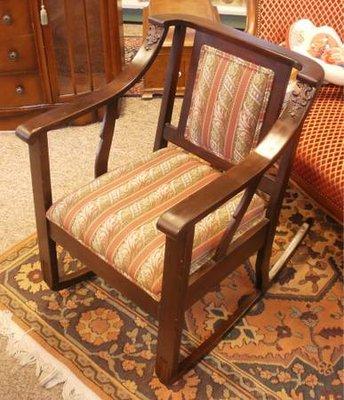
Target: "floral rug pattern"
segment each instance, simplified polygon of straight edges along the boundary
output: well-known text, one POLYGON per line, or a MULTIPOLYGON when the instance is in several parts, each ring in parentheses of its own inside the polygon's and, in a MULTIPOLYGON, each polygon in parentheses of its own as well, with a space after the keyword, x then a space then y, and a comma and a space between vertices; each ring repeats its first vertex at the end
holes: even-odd
MULTIPOLYGON (((343 312, 342 259, 341 250, 342 246, 341 227, 324 214, 295 189, 289 189, 286 196, 274 249, 275 257, 285 248, 304 219, 310 217, 315 218, 315 224, 304 242, 264 299, 235 327, 210 355, 180 381, 169 388, 161 384, 154 374, 154 365, 157 334, 157 322, 98 278, 58 292, 51 292, 42 280, 36 240, 31 238, 3 257, 0 263, 0 303, 9 310, 26 326, 32 329, 47 350, 52 349, 70 364, 82 379, 100 390, 104 398, 123 399, 202 400, 248 399, 337 400, 342 399, 344 378, 343 361, 343 312)), ((187 330, 183 338, 183 355, 207 336, 220 321, 232 313, 245 295, 252 289, 253 271, 249 264, 240 268, 222 282, 217 291, 207 295, 186 313, 187 330)), ((67 253, 59 247, 60 269, 67 273, 81 266, 67 253)))

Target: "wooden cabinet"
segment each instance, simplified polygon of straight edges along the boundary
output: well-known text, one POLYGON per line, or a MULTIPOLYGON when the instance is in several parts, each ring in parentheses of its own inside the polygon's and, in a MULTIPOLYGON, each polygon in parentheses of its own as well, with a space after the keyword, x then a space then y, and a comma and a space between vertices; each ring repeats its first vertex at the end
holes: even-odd
MULTIPOLYGON (((210 21, 219 22, 219 15, 215 7, 212 5, 210 0, 180 0, 176 1, 164 0, 150 0, 149 5, 143 9, 143 32, 145 37, 148 27, 148 17, 151 15, 176 13, 183 14, 188 14, 209 19, 210 21)), ((155 94, 161 94, 163 90, 166 70, 166 66, 168 63, 169 54, 172 42, 173 31, 170 31, 164 43, 159 55, 150 69, 146 74, 143 81, 144 85, 143 98, 150 98, 155 94)), ((192 47, 193 47, 194 35, 191 29, 186 35, 183 54, 181 64, 177 89, 177 94, 180 95, 184 94, 188 70, 190 62, 192 47)))
MULTIPOLYGON (((40 18, 41 0, 0 0, 0 130, 13 129, 24 120, 36 114, 55 106, 56 104, 70 100, 76 96, 92 91, 110 81, 121 71, 123 59, 123 44, 122 23, 117 0, 43 0, 48 16, 48 25, 42 25, 40 18)), ((77 122, 82 123, 97 119, 98 115, 90 115, 77 122)))
MULTIPOLYGON (((29 73, 24 73, 0 76, 0 107, 4 110, 10 109, 11 106, 13 109, 37 104, 41 104, 44 99, 44 94, 39 76, 34 71, 29 73)), ((0 127, 2 122, 0 118, 0 127)))

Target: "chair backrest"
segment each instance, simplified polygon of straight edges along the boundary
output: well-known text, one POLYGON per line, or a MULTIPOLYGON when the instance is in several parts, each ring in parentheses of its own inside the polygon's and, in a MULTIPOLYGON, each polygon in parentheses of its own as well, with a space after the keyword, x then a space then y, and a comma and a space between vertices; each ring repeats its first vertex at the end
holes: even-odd
POLYGON ((238 163, 245 158, 269 130, 278 117, 282 105, 284 94, 290 75, 291 65, 289 61, 277 54, 261 51, 248 45, 244 36, 242 42, 237 38, 224 40, 215 37, 206 33, 197 31, 195 40, 182 110, 178 130, 181 141, 180 145, 200 156, 214 162, 217 166, 225 168, 238 163))
POLYGON ((316 26, 328 25, 334 28, 342 38, 344 33, 343 12, 343 1, 339 0, 247 0, 252 3, 252 9, 255 14, 256 22, 255 35, 259 37, 276 43, 280 43, 284 41, 289 27, 292 23, 300 19, 310 19, 316 26))

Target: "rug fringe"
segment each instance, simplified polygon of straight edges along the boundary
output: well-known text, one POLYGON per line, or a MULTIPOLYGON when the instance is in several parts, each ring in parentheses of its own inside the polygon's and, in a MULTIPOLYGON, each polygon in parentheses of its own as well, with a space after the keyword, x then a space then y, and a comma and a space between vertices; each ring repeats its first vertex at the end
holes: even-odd
POLYGON ((32 329, 25 331, 16 324, 12 318, 13 314, 9 310, 0 311, 0 335, 7 338, 7 343, 6 350, 9 355, 17 359, 21 366, 32 365, 36 365, 36 374, 39 384, 45 388, 49 389, 59 384, 63 384, 62 395, 62 400, 99 400, 101 399, 84 384, 65 366, 50 354, 41 346, 31 338, 28 334, 32 329))

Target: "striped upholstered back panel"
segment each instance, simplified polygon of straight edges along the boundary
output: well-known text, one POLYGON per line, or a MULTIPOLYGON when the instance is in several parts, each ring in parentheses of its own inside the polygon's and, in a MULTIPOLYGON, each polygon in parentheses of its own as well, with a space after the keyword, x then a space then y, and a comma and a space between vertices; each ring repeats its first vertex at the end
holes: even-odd
POLYGON ((283 42, 286 38, 286 34, 290 25, 300 19, 306 18, 311 20, 314 24, 319 26, 324 25, 332 26, 342 38, 344 34, 343 11, 343 0, 257 0, 257 30, 256 35, 264 39, 277 43, 283 42))
POLYGON ((185 134, 186 139, 225 160, 235 164, 241 161, 251 150, 257 144, 269 99, 274 75, 272 70, 257 65, 209 46, 203 44, 201 51, 185 134))

